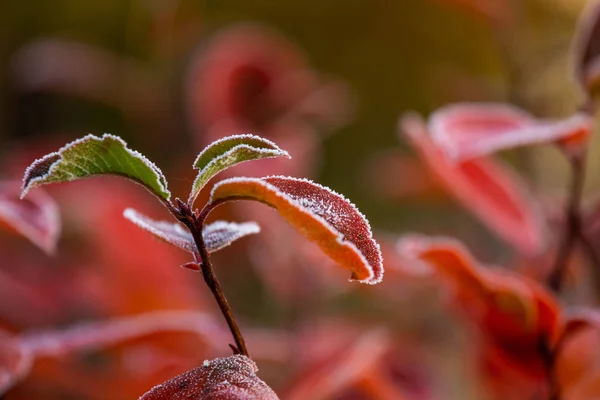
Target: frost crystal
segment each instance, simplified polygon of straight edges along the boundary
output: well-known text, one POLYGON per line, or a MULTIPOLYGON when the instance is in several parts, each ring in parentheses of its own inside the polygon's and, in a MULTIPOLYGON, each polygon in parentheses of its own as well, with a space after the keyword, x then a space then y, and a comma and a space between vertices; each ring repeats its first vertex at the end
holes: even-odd
MULTIPOLYGON (((180 224, 166 221, 156 221, 140 213, 133 209, 129 208, 124 211, 124 217, 143 229, 151 233, 166 242, 193 253, 197 250, 191 233, 180 224)), ((207 251, 210 253, 220 250, 242 237, 260 232, 260 227, 254 222, 237 223, 222 221, 216 221, 205 226, 203 230, 203 237, 207 251)))
POLYGON ((164 200, 169 200, 170 196, 165 177, 157 166, 140 153, 128 148, 126 143, 119 137, 109 134, 105 134, 101 137, 89 135, 69 143, 57 151, 49 154, 33 162, 25 172, 21 197, 25 196, 30 189, 46 183, 71 181, 97 175, 110 174, 123 176, 143 185, 153 193, 164 200))
POLYGON ((378 243, 374 239, 368 222, 355 206, 340 194, 306 179, 276 176, 261 178, 230 178, 216 184, 211 195, 211 202, 218 197, 231 197, 252 198, 273 206, 294 226, 317 244, 332 258, 353 271, 352 279, 371 284, 379 283, 383 275, 382 258, 378 243))
POLYGON ((218 358, 211 361, 204 361, 201 367, 191 370, 155 387, 139 399, 142 400, 179 400, 192 399, 215 400, 225 399, 230 400, 279 400, 278 396, 255 374, 258 370, 255 363, 247 357, 240 355, 235 355, 224 358, 218 358))

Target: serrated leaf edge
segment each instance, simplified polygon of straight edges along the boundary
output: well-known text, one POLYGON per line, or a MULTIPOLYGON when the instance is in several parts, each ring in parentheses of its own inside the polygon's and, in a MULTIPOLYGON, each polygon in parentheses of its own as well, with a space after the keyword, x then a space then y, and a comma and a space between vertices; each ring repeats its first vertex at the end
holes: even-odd
MULTIPOLYGON (((126 142, 121 138, 112 134, 105 133, 100 137, 90 134, 75 140, 65 145, 58 150, 47 154, 36 160, 26 169, 22 182, 22 191, 20 197, 22 200, 31 189, 39 186, 38 182, 42 181, 52 174, 54 167, 63 160, 62 153, 71 148, 89 140, 93 140, 102 141, 106 139, 112 139, 122 144, 125 151, 135 157, 140 159, 157 174, 158 178, 156 182, 164 193, 155 193, 162 199, 170 200, 171 194, 168 189, 166 179, 160 169, 151 161, 141 153, 128 147, 126 142), (30 175, 33 169, 42 162, 50 158, 59 156, 49 167, 47 173, 31 179, 27 179, 30 175), (166 198, 162 196, 165 194, 166 198)), ((145 187, 154 194, 154 190, 142 182, 126 175, 125 177, 145 187)), ((109 173, 105 174, 96 174, 99 175, 111 175, 109 173)))
MULTIPOLYGON (((213 142, 199 153, 194 163, 194 169, 199 171, 192 185, 192 193, 190 194, 189 203, 191 203, 204 186, 213 176, 209 177, 206 181, 199 185, 199 181, 203 175, 203 172, 209 169, 220 160, 230 156, 243 148, 255 151, 263 154, 262 159, 280 157, 285 157, 290 159, 291 155, 287 151, 282 149, 273 142, 269 140, 253 134, 242 134, 225 137, 213 142), (197 165, 200 160, 206 153, 219 144, 232 139, 249 139, 261 141, 266 145, 263 149, 246 143, 241 143, 236 145, 227 151, 214 158, 201 168, 197 165), (272 147, 266 147, 267 145, 272 147)), ((255 160, 257 159, 252 159, 239 162, 235 165, 255 160)))
MULTIPOLYGON (((373 285, 381 282, 384 274, 383 259, 379 243, 373 238, 371 226, 369 222, 362 212, 349 200, 344 196, 325 186, 319 184, 307 178, 301 178, 278 175, 272 175, 260 178, 242 177, 235 177, 226 179, 219 182, 214 186, 210 193, 209 202, 213 201, 215 191, 222 185, 231 182, 255 182, 274 191, 275 195, 294 205, 302 212, 318 221, 330 232, 335 236, 338 243, 343 245, 347 245, 359 255, 359 257, 369 272, 369 277, 357 281, 364 283, 373 285), (381 272, 380 276, 375 277, 375 268, 370 265, 364 255, 353 242, 345 240, 343 235, 326 220, 322 217, 314 213, 310 212, 307 208, 275 186, 264 180, 271 178, 278 178, 308 183, 339 197, 346 202, 360 215, 367 227, 370 235, 369 237, 375 246, 379 255, 380 262, 377 267, 381 272)), ((349 281, 354 281, 350 278, 349 281)))

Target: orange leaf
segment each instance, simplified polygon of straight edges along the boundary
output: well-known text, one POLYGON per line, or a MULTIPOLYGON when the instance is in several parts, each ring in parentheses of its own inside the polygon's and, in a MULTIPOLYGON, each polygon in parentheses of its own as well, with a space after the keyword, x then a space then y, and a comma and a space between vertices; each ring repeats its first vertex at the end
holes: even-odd
POLYGON ((555 342, 559 323, 559 308, 555 301, 545 289, 536 283, 509 271, 479 267, 465 247, 455 240, 443 238, 427 238, 423 236, 413 236, 402 240, 398 248, 402 254, 419 259, 428 263, 455 286, 459 306, 480 328, 490 342, 490 355, 508 365, 513 369, 517 369, 529 376, 544 377, 546 373, 545 355, 540 349, 540 344, 551 346, 555 342))
POLYGON ((342 196, 327 188, 305 179, 277 176, 261 178, 233 178, 222 181, 216 184, 211 194, 211 203, 224 199, 248 199, 260 201, 273 207, 294 227, 308 238, 319 245, 322 250, 334 260, 352 272, 351 279, 364 283, 373 284, 379 283, 383 276, 382 258, 378 243, 374 240, 368 222, 355 206, 342 196))

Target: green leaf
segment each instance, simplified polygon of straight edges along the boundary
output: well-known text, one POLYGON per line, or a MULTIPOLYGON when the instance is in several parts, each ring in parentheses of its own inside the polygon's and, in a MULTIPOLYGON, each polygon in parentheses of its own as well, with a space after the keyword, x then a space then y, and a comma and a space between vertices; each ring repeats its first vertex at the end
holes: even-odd
POLYGON ((219 172, 242 162, 266 158, 281 157, 291 158, 288 153, 280 148, 274 143, 261 137, 249 134, 245 134, 226 137, 212 143, 203 150, 198 156, 194 164, 194 169, 198 169, 199 172, 195 180, 188 200, 188 204, 192 205, 197 196, 206 183, 219 172))
POLYGON ((164 200, 169 200, 171 195, 167 188, 166 179, 158 167, 137 151, 131 150, 121 138, 107 133, 100 137, 89 135, 68 144, 57 151, 49 154, 33 162, 27 169, 24 176, 21 198, 25 196, 29 190, 43 184, 70 181, 87 178, 96 175, 116 175, 128 178, 144 186, 154 194, 164 200))

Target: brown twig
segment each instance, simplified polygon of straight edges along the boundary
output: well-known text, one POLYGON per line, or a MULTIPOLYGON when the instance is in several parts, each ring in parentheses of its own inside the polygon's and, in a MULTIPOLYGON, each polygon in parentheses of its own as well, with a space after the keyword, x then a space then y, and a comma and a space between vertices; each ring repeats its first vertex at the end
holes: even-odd
POLYGON ((571 177, 570 192, 568 202, 566 206, 566 225, 564 235, 551 273, 548 279, 548 286, 556 292, 560 292, 563 284, 565 274, 570 256, 578 238, 580 238, 581 225, 580 206, 584 184, 585 176, 585 169, 586 151, 570 157, 571 171, 571 177))
POLYGON ((217 206, 228 200, 226 199, 212 203, 207 204, 200 214, 193 212, 189 206, 176 198, 177 208, 175 215, 179 220, 187 226, 191 233, 197 248, 197 253, 194 257, 199 258, 202 273, 205 281, 216 301, 228 325, 236 344, 236 348, 233 353, 241 354, 250 357, 244 340, 227 300, 224 295, 221 286, 215 273, 206 247, 202 233, 204 222, 209 213, 217 206))

